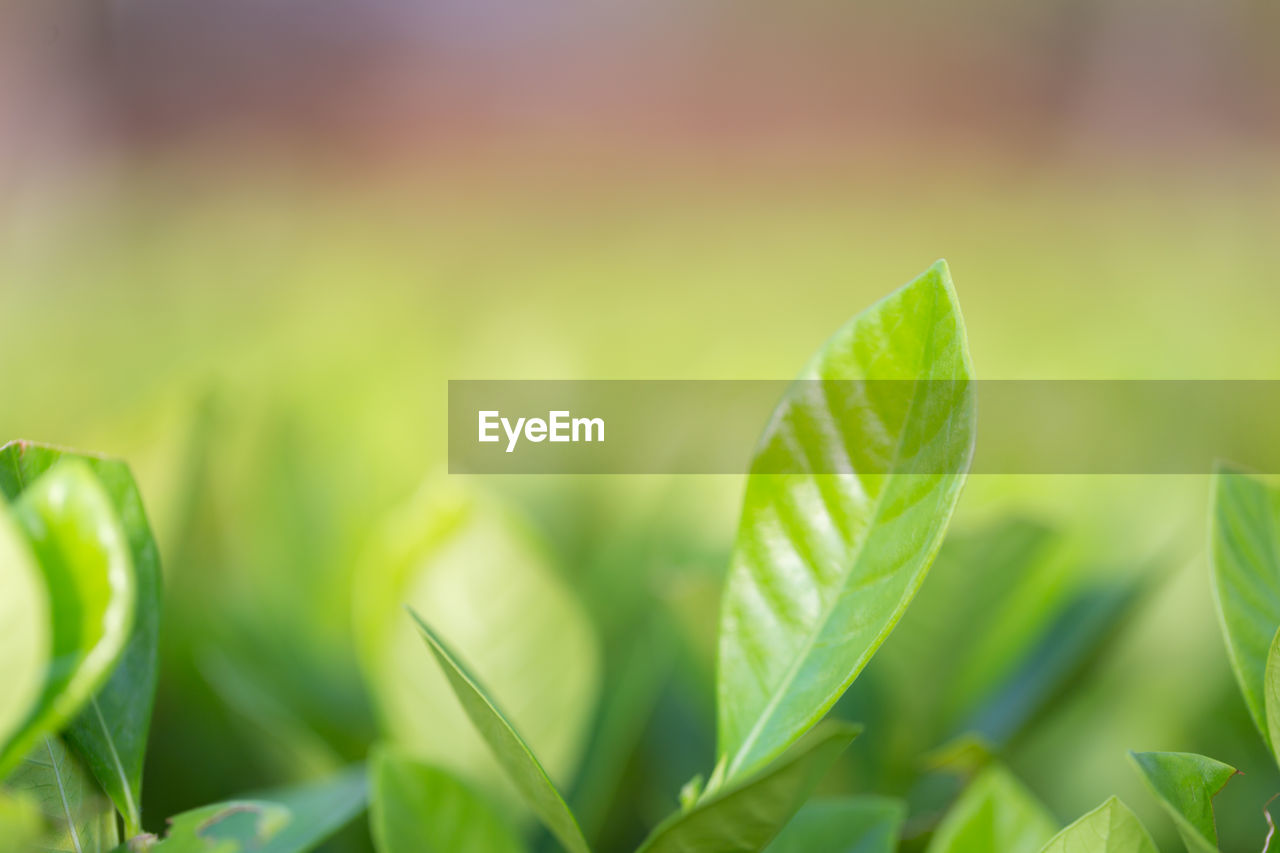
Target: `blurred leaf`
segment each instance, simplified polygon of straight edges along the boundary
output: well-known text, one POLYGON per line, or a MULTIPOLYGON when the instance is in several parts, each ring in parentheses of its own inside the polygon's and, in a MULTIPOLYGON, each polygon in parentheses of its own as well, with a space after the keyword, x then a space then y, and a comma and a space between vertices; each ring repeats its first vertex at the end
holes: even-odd
POLYGON ((1220 469, 1214 478, 1213 501, 1211 512, 1211 569, 1217 594, 1215 598, 1231 662, 1246 703, 1257 727, 1273 753, 1277 748, 1270 735, 1266 719, 1264 682, 1266 664, 1272 640, 1280 626, 1280 553, 1276 550, 1280 535, 1277 520, 1280 510, 1280 491, 1253 477, 1226 469, 1220 469))
POLYGON ((102 486, 83 462, 68 459, 37 480, 11 506, 14 517, 23 530, 48 586, 52 605, 53 655, 39 703, 20 731, 0 751, 0 779, 35 746, 42 733, 59 731, 85 704, 106 679, 120 656, 132 625, 135 603, 135 582, 124 533, 102 486))
POLYGON ((170 818, 167 837, 147 848, 152 853, 303 853, 313 849, 348 823, 365 808, 368 794, 365 772, 362 767, 352 769, 323 782, 198 808, 170 818))
POLYGON ((974 779, 953 806, 935 832, 928 848, 929 853, 989 853, 996 850, 1005 853, 1035 853, 1055 832, 1058 825, 1042 804, 1008 771, 999 765, 991 765, 974 779))
POLYGON ((480 793, 471 789, 447 771, 425 764, 386 748, 375 749, 370 760, 371 788, 370 821, 374 842, 379 853, 521 853, 525 848, 504 817, 493 808, 480 793))
POLYGON ((1149 834, 1135 815, 1118 798, 1112 797, 1096 809, 1086 814, 1056 835, 1042 849, 1042 853, 1159 853, 1149 834))
POLYGON ((633 755, 657 703, 659 696, 673 669, 675 652, 674 627, 667 618, 655 617, 634 634, 622 661, 607 668, 599 718, 588 746, 583 769, 574 787, 572 801, 585 835, 593 840, 615 795, 626 765, 633 755))
POLYGON ((735 781, 715 792, 710 792, 691 809, 674 814, 655 829, 640 848, 640 853, 753 853, 766 847, 797 812, 840 754, 862 730, 858 725, 832 721, 811 730, 774 762, 752 777, 735 781))
POLYGON ((718 747, 728 779, 746 773, 777 755, 819 719, 844 692, 896 624, 922 582, 955 506, 973 450, 975 417, 963 323, 945 262, 938 262, 923 275, 854 318, 829 340, 800 375, 800 380, 904 380, 857 393, 838 383, 800 382, 780 402, 760 442, 752 471, 773 463, 825 471, 848 470, 850 474, 751 474, 722 608, 718 681, 718 747))
POLYGON ((132 562, 136 595, 133 630, 110 677, 64 734, 83 758, 124 817, 127 835, 140 831, 141 786, 144 757, 156 687, 157 669, 157 646, 162 594, 162 581, 158 550, 145 513, 140 493, 127 465, 119 460, 69 452, 27 442, 13 442, 0 449, 0 488, 12 501, 24 488, 63 459, 76 459, 88 466, 104 489, 124 531, 132 562))
POLYGON ((896 850, 901 829, 906 817, 906 805, 899 800, 872 796, 858 796, 834 799, 816 800, 807 803, 785 827, 767 849, 767 853, 891 853, 896 850))
POLYGON ((35 799, 30 794, 20 794, 7 790, 0 790, 0 853, 26 853, 34 848, 43 828, 43 819, 35 799))
POLYGON ((32 712, 32 707, 40 696, 50 661, 50 604, 44 580, 24 536, 10 516, 6 505, 0 502, 0 623, 4 628, 0 635, 0 683, 5 687, 0 693, 0 744, 6 745, 32 712))
POLYGON ((262 734, 263 751, 268 752, 279 761, 285 773, 310 778, 324 777, 338 771, 344 762, 309 725, 273 694, 252 669, 238 666, 220 650, 212 646, 199 651, 196 661, 198 668, 223 703, 260 730, 262 734))
POLYGON ((1138 601, 1142 578, 1122 578, 1112 583, 1091 586, 1078 590, 1041 623, 1039 636, 1023 648, 1018 664, 992 692, 961 728, 980 733, 994 743, 1003 744, 1028 724, 1090 659, 1095 657, 1138 601))
POLYGON ((1280 744, 1280 630, 1278 630, 1269 649, 1265 672, 1265 708, 1267 724, 1267 734, 1270 742, 1273 746, 1273 757, 1280 766, 1280 750, 1275 745, 1280 744))
POLYGON ((1181 837, 1191 853, 1217 853, 1218 840, 1213 811, 1212 799, 1237 772, 1235 768, 1210 758, 1196 754, 1169 752, 1131 752, 1131 757, 1147 784, 1173 819, 1181 837))
POLYGON ((589 847, 576 820, 529 746, 457 658, 419 615, 410 611, 428 645, 449 681, 458 702, 519 790, 544 824, 570 853, 589 853, 589 847))
POLYGON ((370 685, 391 738, 428 762, 445 766, 514 802, 520 801, 501 768, 451 696, 445 678, 437 668, 423 665, 421 640, 402 610, 406 604, 418 611, 451 646, 466 649, 468 664, 485 685, 493 685, 493 697, 542 759, 551 778, 567 783, 579 758, 597 696, 599 675, 599 643, 578 601, 550 566, 544 553, 521 524, 505 510, 452 478, 429 488, 393 518, 356 580, 356 632, 370 685))
POLYGON ((42 815, 45 827, 34 849, 51 853, 70 850, 74 853, 104 853, 119 843, 115 809, 98 788, 91 775, 57 737, 44 736, 5 783, 9 790, 31 798, 42 815))

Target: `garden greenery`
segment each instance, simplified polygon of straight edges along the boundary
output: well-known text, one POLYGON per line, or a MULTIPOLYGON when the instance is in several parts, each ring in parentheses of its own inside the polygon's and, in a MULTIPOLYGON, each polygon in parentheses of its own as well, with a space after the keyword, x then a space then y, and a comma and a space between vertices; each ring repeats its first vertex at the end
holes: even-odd
MULTIPOLYGON (((906 614, 939 553, 973 453, 977 418, 964 324, 948 270, 942 262, 844 325, 811 359, 800 379, 949 380, 893 383, 910 391, 849 399, 790 392, 780 401, 761 438, 756 461, 786 462, 749 476, 715 633, 715 760, 671 797, 672 812, 639 843, 639 853, 774 853, 919 850, 935 853, 1154 852, 1152 837, 1127 805, 1112 796, 1065 828, 995 755, 1125 612, 1134 590, 1124 584, 1082 590, 1068 608, 1043 620, 1026 618, 1054 544, 1054 532, 1026 522, 1006 522, 977 537, 950 539, 941 562, 961 568, 982 561, 988 583, 974 586, 962 570, 937 578, 943 600, 906 614), (846 719, 841 699, 905 615, 913 641, 909 659, 950 719, 924 740, 947 743, 928 760, 969 780, 932 815, 894 797, 813 795, 862 726, 846 719), (991 644, 1032 649, 997 672, 952 665, 950 653, 964 639, 932 617, 937 607, 983 620, 991 644)), ((606 673, 581 602, 513 511, 457 480, 431 485, 373 539, 354 593, 354 636, 383 735, 365 762, 301 787, 252 794, 171 816, 142 814, 143 768, 155 691, 163 583, 158 552, 135 481, 123 462, 19 441, 0 449, 0 780, 0 853, 35 850, 183 853, 295 853, 312 849, 363 813, 379 853, 514 853, 552 846, 574 853, 596 850, 602 803, 617 789, 620 743, 632 742, 663 671, 643 664, 660 657, 668 625, 654 621, 640 638, 646 652, 623 685, 606 673), (572 798, 560 793, 581 764, 572 798)), ((1280 491, 1251 475, 1224 468, 1214 476, 1210 531, 1213 589, 1232 668, 1263 743, 1280 758, 1280 491)), ((1131 762, 1192 853, 1219 850, 1212 800, 1237 771, 1212 758, 1186 753, 1132 753, 1131 762)))

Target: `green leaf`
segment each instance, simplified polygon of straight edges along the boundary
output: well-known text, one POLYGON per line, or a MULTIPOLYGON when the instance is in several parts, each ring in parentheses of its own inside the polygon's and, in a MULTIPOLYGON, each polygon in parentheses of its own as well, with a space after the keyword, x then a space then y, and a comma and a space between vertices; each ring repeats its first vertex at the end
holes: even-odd
POLYGON ((352 769, 324 782, 197 808, 171 818, 167 836, 147 849, 153 853, 304 853, 314 848, 354 819, 365 807, 368 795, 365 773, 363 767, 352 769))
POLYGON ((141 787, 144 757, 156 687, 158 635, 162 593, 162 579, 157 545, 147 519, 139 490, 127 465, 121 460, 76 453, 28 442, 13 442, 0 449, 0 489, 11 501, 62 459, 78 459, 88 466, 104 489, 125 533, 133 569, 136 601, 133 629, 111 676, 65 732, 66 738, 82 757, 124 817, 127 834, 136 834, 141 829, 141 787))
POLYGON ((1005 853, 1034 853, 1054 834, 1058 825, 1042 804, 1014 777, 1000 765, 992 765, 975 778, 950 810, 935 832, 928 848, 928 853, 989 853, 996 850, 1005 853))
POLYGON ((1131 757, 1144 779, 1174 821, 1181 837, 1191 853, 1217 853, 1218 841, 1213 810, 1212 799, 1237 772, 1235 768, 1210 758, 1196 754, 1169 752, 1130 752, 1131 757))
POLYGON ((1216 595, 1215 599, 1232 666, 1246 703, 1257 727, 1274 753, 1279 745, 1274 742, 1267 726, 1264 693, 1265 668, 1272 641, 1280 625, 1280 531, 1276 522, 1280 515, 1280 491, 1251 476, 1220 468, 1215 477, 1211 513, 1211 567, 1216 595))
POLYGON ((753 853, 764 849, 796 813, 840 754, 861 731, 858 725, 830 721, 810 731, 773 763, 751 777, 731 783, 706 796, 690 810, 677 812, 656 828, 641 847, 639 853, 753 853))
POLYGON ((844 692, 897 623, 923 581, 957 501, 973 451, 975 412, 963 323, 946 266, 941 261, 923 275, 854 318, 825 345, 800 375, 800 380, 900 380, 866 385, 802 381, 793 386, 778 406, 758 448, 753 470, 850 471, 846 474, 754 473, 750 476, 722 608, 717 689, 719 751, 728 779, 754 769, 778 754, 818 720, 844 692))
POLYGON ((1042 849, 1041 853, 1159 853, 1148 832, 1135 815, 1118 798, 1112 797, 1097 808, 1083 816, 1052 838, 1042 849))
POLYGON ((4 506, 0 503, 0 625, 5 626, 0 636, 0 682, 5 688, 0 694, 0 744, 5 744, 21 728, 41 694, 50 660, 50 605, 44 579, 24 536, 4 506))
POLYGON ((901 801, 877 796, 857 796, 811 801, 803 807, 767 849, 767 853, 875 853, 893 853, 897 848, 900 833, 907 814, 906 804, 901 801))
POLYGON ((86 769, 66 748, 57 737, 43 736, 6 782, 6 788, 11 792, 28 797, 37 805, 45 826, 34 849, 51 853, 66 851, 73 853, 104 853, 119 843, 114 807, 102 794, 86 769))
POLYGON ((589 853, 589 847, 576 820, 533 752, 478 683, 466 670, 453 653, 418 614, 410 611, 428 645, 443 670, 462 708, 518 789, 543 823, 570 853, 589 853))
POLYGON ((445 677, 435 666, 423 666, 421 639, 402 609, 407 604, 420 613, 451 646, 466 650, 468 665, 540 757, 551 779, 567 785, 578 762, 599 691, 600 659, 598 639, 577 598, 556 573, 540 544, 505 507, 456 478, 429 484, 409 505, 394 515, 366 557, 355 590, 355 624, 361 659, 379 713, 389 738, 430 763, 450 769, 518 807, 522 799, 450 693, 445 677))
POLYGON ((381 853, 519 853, 526 849, 504 818, 479 794, 447 771, 420 762, 404 754, 381 747, 373 752, 370 762, 371 784, 370 822, 376 849, 381 853))
POLYGON ((1265 697, 1265 709, 1267 725, 1267 736, 1273 747, 1273 756, 1280 765, 1280 750, 1274 746, 1280 743, 1280 630, 1278 630, 1268 653, 1264 679, 1265 697))
POLYGON ((42 733, 58 731, 78 712, 105 681, 118 659, 132 626, 135 603, 134 577, 125 536, 105 491, 85 464, 71 460, 61 463, 30 486, 11 507, 14 518, 26 536, 50 592, 53 637, 52 658, 37 707, 0 752, 0 778, 36 745, 42 733))
POLYGON ((44 828, 43 819, 35 799, 31 796, 8 791, 0 791, 0 840, 0 850, 4 853, 26 853, 34 848, 44 828))

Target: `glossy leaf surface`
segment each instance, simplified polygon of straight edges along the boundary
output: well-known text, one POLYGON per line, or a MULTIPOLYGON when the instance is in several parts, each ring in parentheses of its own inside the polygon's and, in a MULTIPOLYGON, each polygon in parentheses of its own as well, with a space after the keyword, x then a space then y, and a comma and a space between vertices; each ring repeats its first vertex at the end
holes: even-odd
POLYGON ((370 823, 375 846, 379 853, 519 853, 525 848, 506 820, 482 795, 445 770, 425 764, 401 753, 384 748, 375 751, 370 761, 371 788, 370 823))
POLYGON ((304 853, 313 849, 356 817, 366 807, 367 784, 363 768, 357 768, 320 783, 202 807, 170 818, 167 837, 147 848, 152 853, 304 853))
POLYGON ((1232 666, 1247 706, 1259 730, 1272 750, 1277 749, 1267 726, 1264 687, 1266 664, 1273 638, 1280 627, 1280 514, 1280 491, 1251 476, 1224 469, 1215 475, 1211 516, 1211 567, 1218 610, 1232 666))
POLYGON ((6 782, 9 791, 27 798, 36 806, 43 820, 44 828, 37 838, 34 851, 67 851, 71 853, 104 853, 114 848, 119 841, 114 807, 100 791, 89 772, 56 736, 43 736, 6 782))
POLYGON ((28 442, 13 442, 0 449, 0 490, 12 500, 62 459, 78 459, 92 471, 108 497, 126 538, 133 571, 136 602, 132 631, 113 673, 66 730, 67 741, 78 751, 124 817, 128 833, 139 832, 143 762, 157 679, 157 649, 162 593, 162 581, 158 550, 137 486, 127 465, 119 460, 71 452, 28 442))
POLYGON ((33 747, 44 733, 58 731, 81 710, 108 677, 120 655, 131 629, 135 603, 134 577, 125 537, 106 493, 85 464, 68 460, 38 479, 11 506, 13 517, 24 533, 49 590, 52 622, 52 655, 38 704, 23 726, 0 753, 0 778, 33 747))
POLYGON ((1117 798, 1113 797, 1100 806, 1080 818, 1059 833, 1044 846, 1042 853, 1158 853, 1156 846, 1145 828, 1134 814, 1117 798))
POLYGON ((589 853, 589 848, 575 818, 534 753, 475 679, 464 667, 458 658, 417 614, 413 613, 413 617, 464 711, 518 789, 539 818, 569 853, 589 853))
POLYGON ((997 765, 991 765, 973 780, 953 806, 935 832, 928 848, 929 853, 987 853, 998 850, 1007 853, 1035 853, 1055 832, 1058 825, 1042 804, 1008 771, 997 765))
POLYGON ((782 756, 759 773, 706 795, 689 809, 676 814, 655 829, 640 849, 641 853, 748 853, 764 849, 793 817, 840 754, 861 731, 861 726, 829 721, 808 733, 782 756))
POLYGON ((467 664, 539 756, 552 779, 567 784, 578 762, 599 688, 599 645, 588 617, 525 526, 497 502, 457 481, 434 483, 392 518, 365 562, 355 589, 357 640, 375 701, 389 736, 425 760, 452 770, 505 797, 510 806, 521 800, 453 697, 444 676, 436 666, 424 665, 422 641, 403 609, 406 604, 421 614, 445 641, 466 653, 467 664))
POLYGON ((899 837, 907 812, 905 803, 894 799, 872 796, 858 796, 809 801, 767 848, 767 853, 812 853, 819 850, 829 853, 893 853, 897 848, 899 837))
POLYGON ((44 579, 23 534, 9 515, 7 507, 0 503, 0 626, 0 683, 5 686, 0 692, 0 745, 6 744, 19 730, 30 714, 41 693, 49 661, 51 643, 49 601, 44 579))
POLYGON ((871 384, 800 381, 779 404, 759 444, 753 470, 780 462, 783 470, 846 471, 842 474, 752 473, 749 480, 721 612, 717 691, 719 752, 730 779, 768 762, 813 725, 843 693, 900 619, 935 556, 956 503, 973 450, 975 416, 964 327, 947 268, 941 261, 914 281, 857 316, 831 338, 799 376, 801 380, 897 380, 871 384))
POLYGON ((1184 842, 1192 853, 1217 853, 1218 843, 1212 800, 1237 772, 1233 767, 1205 756, 1189 753, 1159 752, 1131 753, 1132 759, 1146 782, 1174 821, 1184 842))

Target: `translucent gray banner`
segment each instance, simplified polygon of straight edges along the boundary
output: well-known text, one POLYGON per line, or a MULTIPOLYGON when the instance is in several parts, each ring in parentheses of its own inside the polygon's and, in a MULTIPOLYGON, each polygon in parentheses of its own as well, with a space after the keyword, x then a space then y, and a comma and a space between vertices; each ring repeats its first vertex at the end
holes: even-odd
POLYGON ((874 380, 735 381, 522 381, 456 380, 449 383, 448 469, 453 473, 504 474, 816 474, 955 473, 971 459, 963 441, 976 406, 977 426, 970 471, 981 474, 1203 474, 1221 460, 1261 472, 1280 472, 1280 381, 874 380))

